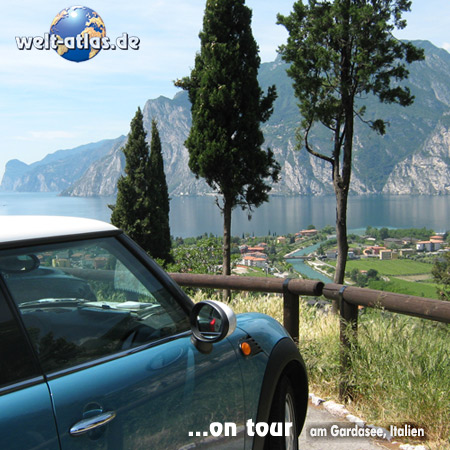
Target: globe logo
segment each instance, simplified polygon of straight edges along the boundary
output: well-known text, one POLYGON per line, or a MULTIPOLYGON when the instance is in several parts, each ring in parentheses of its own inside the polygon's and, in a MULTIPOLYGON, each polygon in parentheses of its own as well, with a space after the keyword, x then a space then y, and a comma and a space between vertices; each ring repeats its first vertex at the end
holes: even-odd
POLYGON ((81 6, 73 6, 64 9, 54 18, 50 28, 50 34, 56 36, 57 48, 56 50, 59 55, 68 60, 76 62, 82 62, 93 58, 100 51, 102 40, 106 35, 106 30, 105 25, 101 17, 93 10, 87 7, 81 6))

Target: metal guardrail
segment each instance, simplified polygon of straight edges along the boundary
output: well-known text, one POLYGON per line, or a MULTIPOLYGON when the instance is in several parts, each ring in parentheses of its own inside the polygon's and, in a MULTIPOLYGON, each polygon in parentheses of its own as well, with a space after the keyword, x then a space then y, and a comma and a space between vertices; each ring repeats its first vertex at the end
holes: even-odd
POLYGON ((283 324, 294 340, 298 342, 299 332, 299 302, 300 296, 323 296, 328 299, 338 301, 341 320, 340 329, 341 351, 341 368, 340 395, 345 401, 349 397, 348 374, 351 368, 349 354, 351 347, 351 343, 357 336, 358 306, 379 308, 396 313, 419 317, 424 319, 446 323, 450 323, 450 302, 431 299, 331 283, 325 284, 319 281, 296 279, 285 279, 214 275, 171 273, 170 275, 179 285, 187 287, 222 289, 278 293, 283 294, 283 324))

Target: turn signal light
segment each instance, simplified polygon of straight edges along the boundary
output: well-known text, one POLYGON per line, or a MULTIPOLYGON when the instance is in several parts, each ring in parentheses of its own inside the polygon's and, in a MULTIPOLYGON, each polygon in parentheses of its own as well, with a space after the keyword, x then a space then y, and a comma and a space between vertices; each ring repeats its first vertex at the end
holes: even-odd
POLYGON ((250 355, 252 351, 251 347, 249 343, 244 341, 245 342, 240 343, 240 349, 245 356, 249 356, 250 355))

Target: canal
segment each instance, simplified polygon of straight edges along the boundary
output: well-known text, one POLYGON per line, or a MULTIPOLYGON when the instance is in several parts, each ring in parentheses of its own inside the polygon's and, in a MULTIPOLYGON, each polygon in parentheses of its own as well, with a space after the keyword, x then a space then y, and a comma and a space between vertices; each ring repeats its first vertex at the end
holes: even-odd
MULTIPOLYGON (((321 281, 325 283, 332 283, 333 281, 322 273, 318 272, 311 267, 302 260, 300 259, 286 259, 286 262, 290 263, 293 266, 294 270, 307 277, 310 279, 316 279, 321 281)), ((294 256, 305 256, 317 250, 322 243, 322 242, 304 248, 292 254, 294 256)))

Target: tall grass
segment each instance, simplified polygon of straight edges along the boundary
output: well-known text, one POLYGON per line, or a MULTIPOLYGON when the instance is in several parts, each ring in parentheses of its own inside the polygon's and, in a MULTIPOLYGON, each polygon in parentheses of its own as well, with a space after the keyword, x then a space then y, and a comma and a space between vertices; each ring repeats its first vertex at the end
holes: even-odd
MULTIPOLYGON (((450 328, 446 325, 378 310, 367 310, 359 318, 357 343, 354 347, 351 356, 352 367, 351 376, 352 400, 347 407, 355 414, 374 424, 386 427, 407 423, 426 428, 428 447, 435 449, 450 449, 450 328)), ((339 318, 300 302, 299 348, 307 366, 311 391, 325 398, 338 399, 339 377, 339 318)), ((271 315, 282 323, 282 297, 273 295, 256 295, 236 296, 231 305, 236 313, 256 311, 271 315)))
POLYGON ((426 428, 429 440, 441 448, 450 448, 450 331, 449 326, 420 319, 376 311, 372 311, 361 318, 358 335, 358 344, 352 356, 353 381, 355 394, 354 408, 369 420, 386 425, 392 424, 411 423, 426 428))

